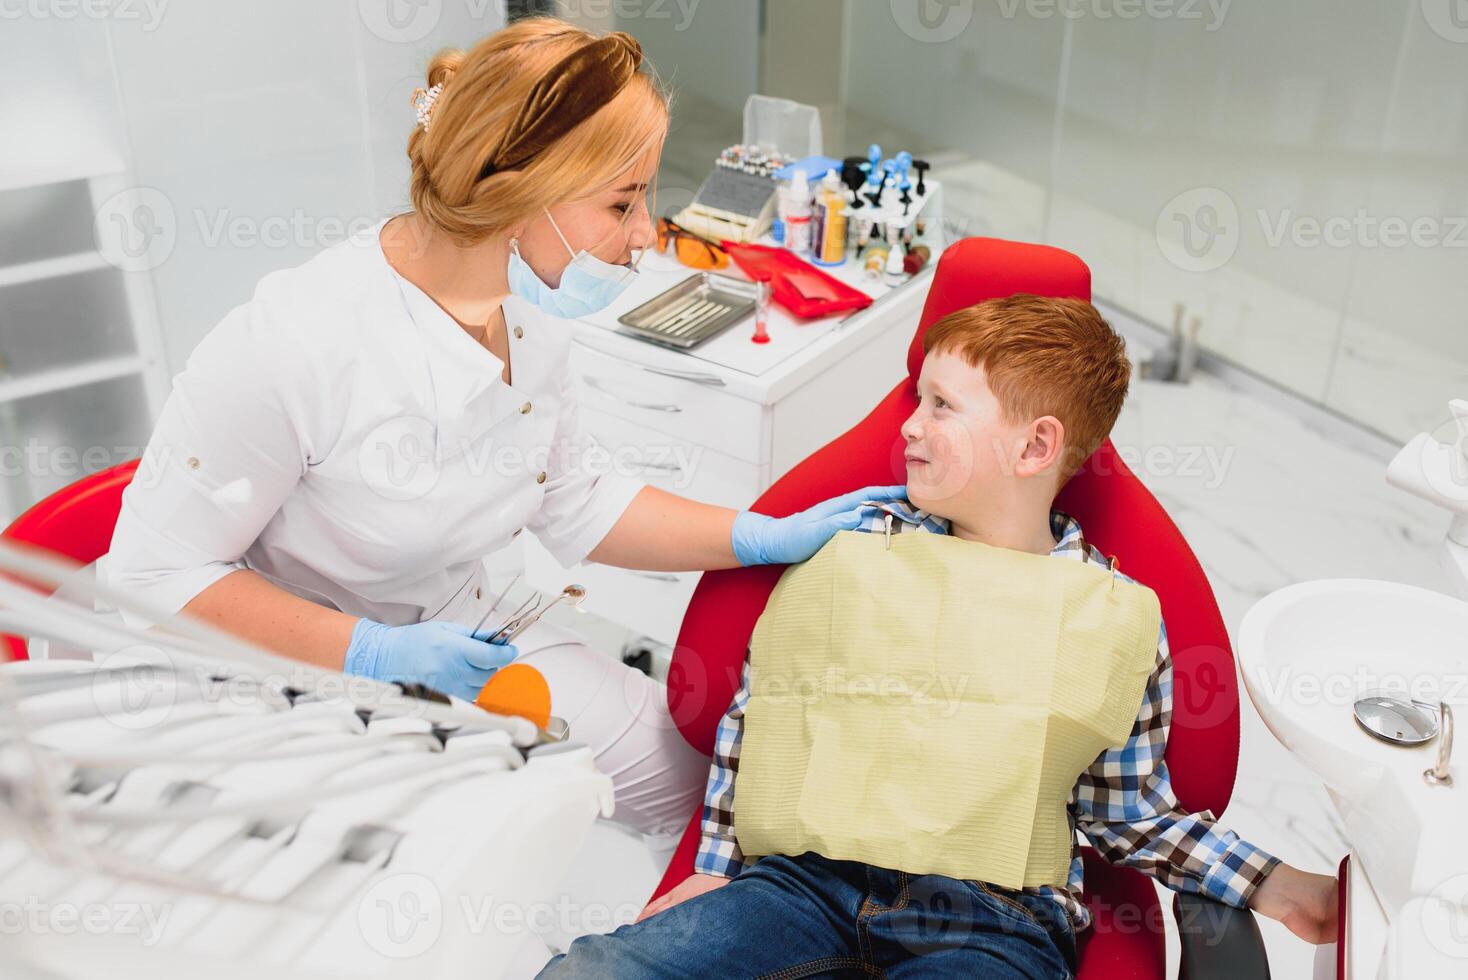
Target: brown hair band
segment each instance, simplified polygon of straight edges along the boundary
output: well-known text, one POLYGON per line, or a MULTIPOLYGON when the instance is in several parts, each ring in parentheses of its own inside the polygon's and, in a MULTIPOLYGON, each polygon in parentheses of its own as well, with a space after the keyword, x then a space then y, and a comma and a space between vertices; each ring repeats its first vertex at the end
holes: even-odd
POLYGON ((613 32, 567 55, 547 72, 531 89, 505 140, 480 171, 479 181, 499 171, 519 169, 554 142, 611 101, 630 80, 641 64, 642 51, 638 42, 625 32, 613 32))

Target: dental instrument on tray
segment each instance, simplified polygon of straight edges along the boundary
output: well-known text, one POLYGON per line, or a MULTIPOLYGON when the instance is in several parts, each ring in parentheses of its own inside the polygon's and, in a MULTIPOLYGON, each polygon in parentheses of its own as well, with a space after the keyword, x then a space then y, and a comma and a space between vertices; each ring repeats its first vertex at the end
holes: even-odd
POLYGON ((755 308, 756 290, 753 284, 732 277, 704 271, 690 276, 644 303, 618 317, 619 329, 640 339, 681 350, 687 350, 698 346, 744 318, 755 308))
POLYGON ((267 652, 197 621, 169 615, 93 583, 77 591, 75 566, 0 541, 0 630, 94 658, 0 663, 0 907, 78 910, 83 923, 98 909, 112 914, 93 929, 20 928, 0 948, 0 976, 147 975, 153 980, 271 975, 277 980, 325 980, 329 977, 499 976, 511 968, 527 930, 485 929, 460 911, 489 895, 523 909, 549 904, 594 819, 611 814, 612 781, 596 770, 590 751, 548 725, 485 710, 423 689, 339 674, 267 652), (148 631, 125 624, 118 609, 153 621, 148 631))

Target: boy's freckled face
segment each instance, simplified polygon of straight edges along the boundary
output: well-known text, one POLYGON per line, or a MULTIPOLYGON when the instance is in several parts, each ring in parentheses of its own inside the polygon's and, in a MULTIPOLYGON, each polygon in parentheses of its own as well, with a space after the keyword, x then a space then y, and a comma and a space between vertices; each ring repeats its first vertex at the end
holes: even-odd
POLYGON ((1014 474, 1011 461, 1024 446, 1026 427, 1006 422, 999 402, 988 386, 982 366, 971 366, 958 355, 933 350, 925 358, 918 383, 919 405, 901 428, 905 449, 908 498, 914 505, 942 517, 961 521, 966 511, 991 496, 995 481, 1014 474))

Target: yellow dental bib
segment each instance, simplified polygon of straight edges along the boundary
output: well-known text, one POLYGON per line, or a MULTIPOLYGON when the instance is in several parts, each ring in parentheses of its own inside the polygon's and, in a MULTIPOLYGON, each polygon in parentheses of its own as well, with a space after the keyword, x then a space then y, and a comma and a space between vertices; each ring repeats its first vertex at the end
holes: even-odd
POLYGON ((1013 887, 1066 883, 1073 848, 1065 807, 1079 775, 1107 748, 1122 745, 1130 735, 1156 655, 1161 613, 1155 593, 1089 562, 1020 552, 930 533, 883 534, 842 531, 809 561, 786 570, 756 625, 751 642, 751 694, 746 708, 735 797, 735 834, 745 857, 815 851, 833 859, 854 860, 917 874, 933 873, 1013 887))

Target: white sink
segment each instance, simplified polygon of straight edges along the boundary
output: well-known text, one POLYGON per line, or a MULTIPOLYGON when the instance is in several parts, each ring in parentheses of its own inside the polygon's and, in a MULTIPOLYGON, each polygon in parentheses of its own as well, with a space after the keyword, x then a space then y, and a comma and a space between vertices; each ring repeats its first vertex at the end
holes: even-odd
POLYGON ((1389 918, 1417 895, 1460 902, 1468 891, 1468 772, 1465 725, 1468 721, 1468 603, 1440 593, 1395 583, 1356 579, 1306 582, 1276 591, 1257 603, 1244 618, 1239 637, 1239 659, 1245 687, 1271 733, 1323 779, 1331 795, 1356 861, 1362 866, 1389 918), (1451 764, 1452 786, 1429 786, 1422 774, 1436 763, 1441 737, 1417 747, 1396 746, 1371 737, 1355 723, 1352 706, 1357 697, 1383 687, 1434 703, 1448 701, 1459 724, 1451 764))

